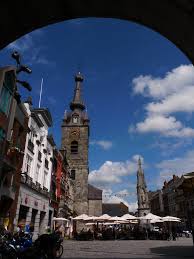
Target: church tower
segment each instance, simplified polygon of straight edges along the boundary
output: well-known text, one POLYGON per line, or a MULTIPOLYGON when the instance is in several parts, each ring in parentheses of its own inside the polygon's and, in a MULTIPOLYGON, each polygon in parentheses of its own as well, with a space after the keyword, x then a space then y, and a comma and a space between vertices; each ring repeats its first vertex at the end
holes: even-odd
POLYGON ((137 180, 137 189, 138 207, 138 215, 139 217, 147 215, 150 212, 149 203, 147 188, 144 176, 144 173, 142 169, 141 163, 141 159, 139 157, 138 163, 137 180))
POLYGON ((71 178, 73 182, 73 186, 74 200, 73 208, 74 212, 78 215, 83 214, 88 214, 88 175, 89 171, 88 166, 88 157, 89 135, 89 120, 87 114, 85 111, 85 106, 82 100, 81 89, 83 78, 80 72, 75 76, 75 87, 73 100, 70 104, 70 112, 65 112, 63 121, 62 126, 62 140, 61 144, 62 150, 66 151, 66 156, 71 172, 71 178))

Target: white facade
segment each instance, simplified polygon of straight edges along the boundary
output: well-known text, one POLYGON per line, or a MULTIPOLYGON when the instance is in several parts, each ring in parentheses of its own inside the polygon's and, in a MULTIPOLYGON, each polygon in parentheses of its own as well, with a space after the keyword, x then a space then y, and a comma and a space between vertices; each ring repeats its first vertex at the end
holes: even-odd
POLYGON ((28 125, 31 131, 27 135, 26 139, 25 152, 23 162, 22 173, 26 173, 31 177, 33 182, 36 183, 36 181, 40 184, 42 188, 44 187, 48 189, 49 192, 50 190, 50 186, 52 166, 52 163, 50 159, 53 158, 53 148, 50 144, 47 139, 48 135, 48 126, 41 115, 39 113, 38 115, 44 125, 43 127, 39 127, 35 121, 31 116, 31 112, 29 108, 29 104, 25 103, 25 106, 29 115, 29 121, 28 125), (32 153, 29 148, 28 149, 29 143, 30 140, 34 144, 34 148, 32 153), (41 154, 41 158, 39 160, 39 154, 41 154), (46 153, 43 151, 46 150, 46 153), (40 141, 40 144, 36 144, 39 143, 40 141))
POLYGON ((53 148, 47 139, 48 133, 49 124, 44 115, 39 109, 30 110, 30 107, 28 103, 24 103, 29 116, 29 120, 28 125, 29 129, 29 133, 27 133, 25 148, 25 152, 23 160, 22 173, 22 181, 19 194, 17 208, 16 216, 14 225, 17 227, 18 224, 28 224, 33 226, 34 238, 36 238, 38 234, 44 233, 50 219, 51 222, 51 216, 53 213, 52 208, 49 208, 49 195, 51 179, 52 170, 53 148))

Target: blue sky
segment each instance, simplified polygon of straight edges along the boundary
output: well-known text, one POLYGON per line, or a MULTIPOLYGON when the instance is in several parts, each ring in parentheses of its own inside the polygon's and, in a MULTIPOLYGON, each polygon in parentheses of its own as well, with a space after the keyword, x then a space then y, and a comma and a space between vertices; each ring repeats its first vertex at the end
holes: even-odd
MULTIPOLYGON (((143 26, 130 22, 114 19, 101 19, 89 18, 71 20, 46 27, 28 34, 6 47, 0 54, 0 60, 1 66, 14 63, 10 57, 10 50, 19 50, 23 58, 23 62, 30 66, 34 72, 30 75, 21 75, 21 79, 27 79, 33 87, 32 95, 34 107, 38 106, 38 101, 41 78, 44 79, 43 89, 42 106, 49 108, 53 116, 54 124, 51 131, 54 135, 57 145, 60 146, 61 132, 60 126, 64 112, 68 107, 73 95, 75 73, 81 71, 84 77, 83 88, 83 96, 91 122, 90 131, 90 151, 89 155, 90 171, 90 182, 104 190, 105 200, 114 201, 124 200, 130 204, 130 210, 136 208, 136 180, 137 160, 138 156, 142 156, 148 188, 152 190, 159 188, 164 180, 170 178, 173 173, 180 175, 184 172, 193 171, 194 154, 193 145, 194 127, 193 119, 194 101, 191 97, 194 92, 194 70, 186 56, 174 45, 161 35, 143 26)), ((29 94, 21 89, 22 96, 24 100, 29 94)))

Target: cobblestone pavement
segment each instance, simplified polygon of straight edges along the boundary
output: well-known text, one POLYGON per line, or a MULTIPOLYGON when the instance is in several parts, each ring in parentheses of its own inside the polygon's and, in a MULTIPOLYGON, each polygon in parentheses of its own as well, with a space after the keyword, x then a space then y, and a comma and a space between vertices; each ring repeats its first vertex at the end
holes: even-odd
POLYGON ((126 240, 104 241, 74 241, 66 240, 64 243, 64 253, 62 258, 128 258, 132 259, 153 258, 177 259, 188 258, 194 258, 194 247, 191 238, 180 238, 176 241, 169 241, 147 240, 126 240))

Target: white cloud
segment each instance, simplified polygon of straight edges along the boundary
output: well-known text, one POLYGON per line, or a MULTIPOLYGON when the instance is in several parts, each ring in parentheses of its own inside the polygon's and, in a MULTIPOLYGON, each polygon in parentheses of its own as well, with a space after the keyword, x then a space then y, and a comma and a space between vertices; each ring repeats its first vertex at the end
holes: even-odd
POLYGON ((105 150, 110 150, 108 149, 112 148, 113 144, 111 141, 103 140, 96 141, 94 140, 89 143, 92 145, 97 145, 101 147, 101 148, 105 150))
POLYGON ((146 76, 141 75, 137 77, 132 80, 134 93, 137 94, 141 94, 160 99, 177 92, 190 85, 194 85, 194 69, 193 65, 180 65, 180 66, 167 73, 166 74, 163 78, 157 77, 159 78, 154 78, 150 75, 146 75, 146 76))
POLYGON ((128 208, 129 208, 129 212, 133 212, 137 211, 138 206, 137 202, 131 202, 133 203, 129 203, 128 208))
POLYGON ((43 34, 42 30, 39 29, 29 34, 26 34, 26 35, 11 43, 7 46, 7 48, 12 50, 12 51, 16 50, 20 52, 21 54, 25 54, 25 59, 27 64, 28 62, 28 65, 37 64, 47 65, 51 65, 55 64, 55 63, 48 60, 41 52, 42 49, 44 48, 40 43, 36 44, 36 39, 40 38, 43 34))
POLYGON ((151 116, 145 119, 145 121, 138 123, 137 123, 136 127, 139 132, 165 132, 171 130, 176 130, 181 128, 181 124, 178 120, 178 123, 174 117, 169 117, 167 118, 161 115, 156 115, 151 117, 151 116))
POLYGON ((175 118, 175 116, 171 116, 172 113, 181 112, 188 112, 190 113, 194 111, 194 67, 191 65, 182 65, 169 72, 162 78, 154 78, 150 75, 144 76, 140 76, 133 79, 133 90, 135 94, 141 94, 145 96, 149 96, 155 100, 147 104, 145 108, 146 112, 146 117, 144 121, 140 122, 135 125, 129 125, 129 133, 132 133, 136 131, 142 133, 149 133, 147 132, 158 133, 167 137, 172 137, 185 138, 194 136, 194 129, 186 126, 180 121, 175 118))
POLYGON ((106 161, 101 165, 99 169, 91 171, 89 175, 89 181, 90 183, 95 185, 100 188, 104 189, 108 189, 109 185, 115 184, 122 183, 122 177, 125 176, 133 175, 137 170, 137 160, 140 156, 143 159, 140 155, 135 155, 129 160, 127 160, 123 162, 118 162, 106 161))
POLYGON ((188 173, 194 171, 194 150, 192 150, 188 152, 182 157, 177 157, 173 159, 165 160, 161 161, 160 163, 155 166, 160 170, 158 179, 157 180, 157 185, 160 186, 162 185, 165 180, 169 180, 172 178, 173 174, 180 176, 183 174, 188 173))
POLYGON ((194 110, 194 97, 193 99, 194 93, 194 86, 188 86, 188 87, 181 89, 177 92, 164 98, 161 102, 152 102, 147 105, 146 110, 150 113, 166 114, 178 112, 193 112, 194 110))
POLYGON ((163 115, 150 115, 142 122, 137 123, 136 126, 136 131, 142 133, 146 133, 150 132, 155 133, 160 133, 165 136, 170 137, 180 137, 178 138, 187 137, 193 137, 194 135, 194 129, 193 129, 189 127, 184 127, 181 122, 176 120, 176 118, 172 116, 168 117, 166 117, 163 115))

